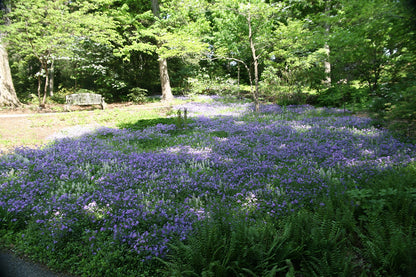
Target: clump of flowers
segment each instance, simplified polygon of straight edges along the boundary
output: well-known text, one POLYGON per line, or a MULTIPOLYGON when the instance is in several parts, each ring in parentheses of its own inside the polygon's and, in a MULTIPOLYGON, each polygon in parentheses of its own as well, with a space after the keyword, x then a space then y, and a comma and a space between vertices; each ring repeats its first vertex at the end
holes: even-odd
POLYGON ((357 186, 374 173, 414 161, 416 154, 416 146, 400 142, 386 132, 373 128, 369 119, 359 118, 330 109, 317 109, 311 106, 288 106, 266 105, 261 107, 260 113, 254 113, 250 104, 188 104, 179 108, 186 108, 189 116, 193 116, 188 133, 176 135, 168 131, 176 127, 162 124, 138 131, 104 128, 77 138, 63 138, 48 146, 37 149, 16 149, 14 153, 0 156, 0 227, 7 228, 15 221, 30 223, 46 236, 54 237, 51 244, 46 243, 45 248, 51 249, 61 241, 85 237, 84 243, 90 244, 95 254, 95 238, 100 234, 111 242, 124 245, 144 260, 165 256, 173 238, 185 239, 193 229, 193 223, 209 218, 211 210, 218 206, 226 206, 231 214, 246 214, 256 220, 288 214, 306 205, 320 205, 318 198, 329 193, 330 187, 337 186, 341 190, 351 186, 357 186), (200 117, 195 111, 203 111, 200 117), (149 144, 156 147, 145 148, 149 144))

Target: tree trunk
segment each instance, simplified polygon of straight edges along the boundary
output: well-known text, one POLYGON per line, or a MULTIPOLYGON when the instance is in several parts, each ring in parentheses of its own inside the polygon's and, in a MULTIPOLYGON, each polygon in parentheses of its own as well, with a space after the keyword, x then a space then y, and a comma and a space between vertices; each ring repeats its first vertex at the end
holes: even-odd
POLYGON ((158 18, 160 18, 160 9, 158 0, 151 0, 152 7, 152 11, 155 17, 156 16, 158 18))
POLYGON ((38 74, 37 77, 38 82, 37 93, 39 105, 41 105, 41 101, 42 103, 41 98, 42 100, 41 95, 41 91, 42 79, 40 74, 38 74))
MULTIPOLYGON (((21 105, 20 101, 18 100, 12 80, 7 51, 5 46, 2 42, 2 38, 4 34, 0 32, 0 106, 8 106, 17 107, 21 105)), ((5 2, 0 0, 0 11, 7 13, 10 12, 10 7, 7 6, 5 2)), ((8 25, 10 23, 7 15, 4 19, 4 24, 8 25)))
POLYGON ((40 107, 44 108, 46 105, 46 99, 48 90, 49 80, 49 75, 48 66, 46 62, 44 66, 45 74, 45 82, 44 86, 43 95, 42 103, 41 103, 40 107))
MULTIPOLYGON (((172 100, 173 100, 173 96, 170 84, 170 80, 168 72, 167 59, 165 58, 161 58, 159 55, 158 59, 159 63, 160 78, 162 91, 162 101, 164 101, 168 102, 172 100)), ((152 7, 152 11, 155 17, 160 18, 160 11, 159 4, 158 0, 151 0, 152 7)))
POLYGON ((37 90, 39 103, 39 107, 41 108, 45 108, 46 104, 46 100, 49 84, 49 73, 47 61, 46 61, 42 59, 38 59, 41 64, 39 71, 37 75, 38 81, 38 86, 37 90), (45 77, 45 82, 43 86, 43 95, 41 95, 42 82, 42 78, 43 74, 45 77))
POLYGON ((330 58, 330 48, 328 44, 326 42, 324 46, 324 47, 326 54, 326 60, 324 61, 325 73, 326 78, 324 82, 328 87, 331 87, 332 83, 331 76, 331 64, 329 60, 330 58))
POLYGON ((238 91, 237 92, 237 96, 240 97, 240 65, 241 64, 237 63, 237 87, 238 91))
POLYGON ((54 61, 52 60, 49 72, 49 96, 51 96, 51 98, 54 94, 54 61))
POLYGON ((253 38, 251 20, 251 14, 249 13, 247 20, 248 20, 249 36, 250 47, 251 49, 254 67, 254 77, 255 89, 253 93, 253 97, 255 102, 255 108, 256 112, 258 112, 260 107, 259 98, 259 79, 258 62, 258 58, 256 52, 255 44, 253 38))
POLYGON ((0 36, 0 106, 8 106, 17 107, 21 105, 21 104, 17 97, 12 80, 9 64, 7 52, 5 46, 1 42, 1 33, 0 36))
MULTIPOLYGON (((326 55, 326 58, 324 62, 325 74, 325 78, 324 83, 327 87, 331 87, 332 83, 331 74, 330 52, 330 48, 328 42, 325 42, 324 47, 326 55)), ((325 4, 325 13, 326 13, 328 17, 331 9, 331 1, 327 0, 325 4)), ((329 23, 325 23, 325 34, 327 38, 329 38, 330 30, 330 25, 329 23)))
POLYGON ((170 80, 168 72, 167 61, 166 59, 159 59, 160 80, 161 81, 162 93, 162 101, 166 101, 168 102, 172 100, 173 100, 173 96, 170 84, 170 80))

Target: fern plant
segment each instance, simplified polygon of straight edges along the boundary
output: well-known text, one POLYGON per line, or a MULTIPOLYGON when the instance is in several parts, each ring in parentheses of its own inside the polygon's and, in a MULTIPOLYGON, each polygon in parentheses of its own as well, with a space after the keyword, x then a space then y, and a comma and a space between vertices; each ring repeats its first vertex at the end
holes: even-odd
POLYGON ((199 222, 195 229, 195 232, 185 241, 176 241, 171 247, 171 252, 167 260, 162 261, 166 267, 166 275, 171 276, 275 276, 279 273, 289 272, 291 268, 288 258, 290 254, 290 250, 285 248, 285 239, 284 235, 280 234, 273 224, 265 223, 259 224, 247 222, 243 216, 228 215, 222 212, 217 213, 210 213, 211 217, 199 222))
POLYGON ((296 272, 306 276, 351 276, 354 268, 351 263, 352 258, 352 254, 347 254, 350 247, 344 228, 336 221, 331 217, 325 214, 323 210, 316 212, 302 210, 297 213, 292 215, 286 219, 285 232, 288 233, 288 243, 293 251, 291 256, 291 260, 294 265, 296 272))
POLYGON ((416 193, 416 169, 413 163, 404 168, 388 170, 377 174, 360 185, 361 189, 350 189, 345 196, 352 204, 349 209, 353 211, 357 226, 355 230, 356 238, 354 243, 357 254, 365 264, 361 264, 361 271, 376 276, 416 276, 416 266, 414 262, 416 258, 416 193))

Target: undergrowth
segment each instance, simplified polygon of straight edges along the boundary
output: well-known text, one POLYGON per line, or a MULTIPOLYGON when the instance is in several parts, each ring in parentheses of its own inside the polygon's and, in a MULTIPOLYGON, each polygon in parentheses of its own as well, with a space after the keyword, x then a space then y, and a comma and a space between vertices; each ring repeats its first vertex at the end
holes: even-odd
POLYGON ((372 189, 351 189, 343 194, 321 199, 322 203, 317 209, 302 209, 277 221, 266 219, 262 222, 249 220, 243 215, 231 215, 221 210, 212 211, 211 216, 198 224, 193 234, 184 241, 176 241, 166 261, 161 260, 165 266, 164 270, 165 276, 416 276, 416 187, 416 163, 410 166, 374 176, 369 181, 372 189))

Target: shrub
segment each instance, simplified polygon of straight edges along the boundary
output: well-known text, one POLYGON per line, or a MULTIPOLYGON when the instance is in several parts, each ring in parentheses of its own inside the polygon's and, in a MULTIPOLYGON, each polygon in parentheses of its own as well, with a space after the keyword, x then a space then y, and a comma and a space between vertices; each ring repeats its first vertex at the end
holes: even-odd
POLYGON ((142 104, 146 102, 147 100, 147 93, 148 93, 147 89, 137 87, 132 89, 131 89, 129 94, 127 94, 127 96, 128 100, 136 104, 142 104))
POLYGON ((263 97, 266 101, 275 103, 279 105, 285 106, 290 105, 294 105, 313 104, 315 101, 313 96, 307 93, 305 93, 298 91, 292 92, 284 91, 281 91, 277 92, 271 92, 263 94, 263 97))
POLYGON ((383 114, 385 110, 386 106, 386 105, 388 102, 388 100, 382 97, 375 97, 373 98, 372 98, 369 104, 369 110, 374 113, 378 113, 383 114))
POLYGON ((188 78, 188 86, 186 94, 191 95, 205 94, 208 95, 236 95, 240 92, 240 87, 235 80, 230 78, 224 77, 218 77, 212 78, 206 74, 201 74, 193 78, 188 78))
MULTIPOLYGON (((363 88, 357 88, 356 86, 348 84, 338 84, 320 92, 317 98, 317 102, 320 106, 335 107, 342 107, 346 105, 356 105, 361 106, 368 102, 368 93, 367 89, 363 88)), ((380 106, 377 106, 378 111, 380 106)), ((383 105, 382 103, 381 107, 382 109, 383 105)))
POLYGON ((50 97, 51 102, 54 103, 61 104, 65 104, 66 100, 66 96, 69 95, 74 94, 75 92, 73 89, 69 88, 61 88, 60 90, 55 93, 54 94, 54 95, 50 97))
POLYGON ((396 103, 385 103, 388 118, 391 119, 407 120, 408 121, 416 120, 416 85, 405 90, 401 96, 396 103))
POLYGON ((332 87, 322 91, 319 95, 318 100, 319 105, 321 106, 338 107, 342 107, 349 99, 350 98, 346 95, 345 90, 340 87, 332 87))
POLYGON ((95 92, 91 90, 82 88, 78 89, 76 92, 77 94, 84 93, 89 93, 94 94, 95 92))

